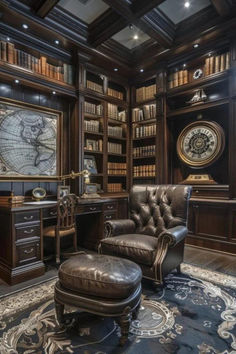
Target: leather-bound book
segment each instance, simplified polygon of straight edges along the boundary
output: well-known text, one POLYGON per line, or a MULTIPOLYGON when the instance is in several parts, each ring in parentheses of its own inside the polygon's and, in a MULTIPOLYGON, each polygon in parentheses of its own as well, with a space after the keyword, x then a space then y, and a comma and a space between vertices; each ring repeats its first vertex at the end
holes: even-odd
POLYGON ((177 71, 173 74, 174 76, 174 87, 177 87, 179 85, 178 81, 179 83, 178 78, 178 71, 177 71))
POLYGON ((208 56, 205 61, 205 76, 208 76, 210 73, 210 59, 208 56))
POLYGON ((187 84, 188 82, 188 70, 184 69, 186 70, 183 70, 183 84, 187 84))
POLYGON ((216 73, 220 72, 220 55, 217 55, 215 58, 215 68, 214 72, 216 73))
POLYGON ((179 86, 184 84, 183 74, 183 70, 180 70, 178 73, 178 84, 179 86))
POLYGON ((214 73, 214 56, 211 56, 209 59, 209 73, 210 75, 214 73))
POLYGON ((42 75, 46 75, 46 70, 47 58, 43 56, 40 58, 41 64, 41 73, 42 75))
POLYGON ((221 54, 220 59, 220 71, 224 71, 226 66, 225 64, 226 58, 225 52, 224 54, 221 54))
POLYGON ((6 45, 7 55, 7 59, 8 63, 13 64, 14 64, 14 44, 9 42, 8 41, 6 45))
POLYGON ((6 61, 7 61, 7 53, 6 42, 2 41, 1 42, 1 60, 6 61))
POLYGON ((225 66, 225 70, 228 70, 230 67, 230 54, 228 51, 225 56, 226 56, 225 66))

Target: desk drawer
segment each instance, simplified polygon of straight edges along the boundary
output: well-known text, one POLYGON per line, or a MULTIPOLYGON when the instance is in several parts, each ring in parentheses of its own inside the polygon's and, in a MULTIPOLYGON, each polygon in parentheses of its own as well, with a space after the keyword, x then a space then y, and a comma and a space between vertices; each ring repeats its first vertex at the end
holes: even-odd
POLYGON ((79 211, 83 213, 88 213, 101 212, 102 210, 102 205, 96 204, 93 204, 89 205, 79 206, 79 211))
POLYGON ((57 217, 57 207, 53 207, 51 208, 47 208, 43 209, 43 217, 44 219, 49 218, 53 218, 57 217))
POLYGON ((30 211, 20 212, 15 213, 15 224, 31 222, 35 221, 39 221, 40 219, 40 217, 39 210, 34 210, 30 211))
POLYGON ((32 242, 21 244, 16 245, 16 266, 24 265, 25 264, 34 262, 40 260, 40 240, 32 242))
POLYGON ((104 206, 104 211, 117 210, 117 203, 115 202, 111 202, 109 203, 105 203, 104 206))
POLYGON ((111 211, 113 212, 108 212, 104 213, 104 222, 112 220, 117 219, 117 212, 115 211, 111 211))
POLYGON ((16 241, 33 237, 40 237, 40 224, 38 223, 39 224, 35 224, 28 226, 19 228, 16 228, 16 241))

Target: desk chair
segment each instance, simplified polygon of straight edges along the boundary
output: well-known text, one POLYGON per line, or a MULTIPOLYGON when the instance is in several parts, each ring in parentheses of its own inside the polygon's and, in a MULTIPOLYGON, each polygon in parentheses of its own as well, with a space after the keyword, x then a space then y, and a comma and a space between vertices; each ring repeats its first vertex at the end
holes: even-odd
POLYGON ((57 208, 57 224, 43 228, 43 237, 50 237, 55 239, 56 257, 56 263, 60 263, 60 241, 62 237, 68 236, 73 234, 73 244, 74 252, 77 252, 77 237, 75 217, 75 211, 77 203, 77 198, 75 194, 70 194, 65 196, 58 201, 57 208))

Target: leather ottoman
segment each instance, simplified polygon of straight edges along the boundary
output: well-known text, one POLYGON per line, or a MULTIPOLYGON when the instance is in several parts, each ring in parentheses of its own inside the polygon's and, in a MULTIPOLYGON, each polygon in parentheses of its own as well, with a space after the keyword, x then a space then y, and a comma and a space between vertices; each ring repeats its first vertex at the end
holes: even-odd
POLYGON ((140 267, 136 264, 128 260, 116 257, 96 254, 95 255, 81 254, 69 259, 61 264, 59 271, 59 280, 55 286, 55 303, 57 320, 61 326, 65 323, 64 316, 64 305, 71 305, 76 307, 81 310, 103 316, 107 316, 114 317, 121 328, 121 333, 120 344, 123 345, 127 341, 131 319, 136 319, 141 299, 141 285, 142 273, 140 267))

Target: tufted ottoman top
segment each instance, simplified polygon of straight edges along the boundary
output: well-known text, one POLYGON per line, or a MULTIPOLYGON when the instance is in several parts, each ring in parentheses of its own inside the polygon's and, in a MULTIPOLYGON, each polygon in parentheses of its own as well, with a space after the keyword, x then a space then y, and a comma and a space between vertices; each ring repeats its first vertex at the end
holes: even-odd
POLYGON ((95 255, 81 254, 80 255, 73 257, 62 263, 59 269, 59 281, 63 287, 77 293, 113 299, 123 299, 129 297, 136 289, 139 285, 142 277, 142 272, 139 266, 133 262, 128 260, 116 257, 96 254, 95 255))

